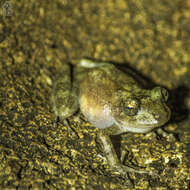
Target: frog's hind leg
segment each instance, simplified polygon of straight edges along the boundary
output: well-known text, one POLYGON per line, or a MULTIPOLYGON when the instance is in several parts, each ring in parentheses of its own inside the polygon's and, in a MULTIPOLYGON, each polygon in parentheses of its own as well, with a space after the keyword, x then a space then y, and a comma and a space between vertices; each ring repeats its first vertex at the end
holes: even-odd
POLYGON ((52 97, 53 108, 56 116, 57 117, 61 120, 66 121, 63 123, 69 123, 65 120, 70 116, 73 115, 78 109, 78 97, 75 89, 73 88, 71 80, 71 69, 69 64, 64 64, 61 69, 55 81, 54 82, 52 97))

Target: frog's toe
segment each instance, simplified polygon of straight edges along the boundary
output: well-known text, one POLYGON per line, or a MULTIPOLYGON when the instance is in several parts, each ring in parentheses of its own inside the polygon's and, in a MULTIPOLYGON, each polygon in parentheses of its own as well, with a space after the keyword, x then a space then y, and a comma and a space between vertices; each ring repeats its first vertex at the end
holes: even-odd
POLYGON ((120 161, 123 165, 124 162, 126 157, 127 151, 126 150, 122 150, 121 152, 120 161))
POLYGON ((75 130, 70 124, 68 119, 64 119, 63 122, 64 124, 67 128, 67 132, 68 136, 71 136, 79 138, 77 132, 75 130))
POLYGON ((160 128, 159 127, 156 131, 158 135, 160 135, 165 138, 166 138, 171 142, 176 141, 177 140, 175 136, 171 133, 169 133, 160 128))
POLYGON ((113 167, 113 168, 115 171, 116 172, 123 176, 126 176, 128 172, 131 172, 143 174, 147 174, 153 176, 158 176, 158 172, 154 170, 149 171, 140 169, 136 169, 131 167, 119 164, 119 165, 113 167))

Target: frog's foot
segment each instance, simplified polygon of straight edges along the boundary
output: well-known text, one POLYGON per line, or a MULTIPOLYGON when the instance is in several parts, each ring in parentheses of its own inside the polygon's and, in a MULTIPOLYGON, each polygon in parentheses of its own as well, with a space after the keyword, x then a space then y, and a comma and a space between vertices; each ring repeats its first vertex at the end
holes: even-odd
MULTIPOLYGON (((77 136, 78 138, 78 134, 77 133, 71 126, 68 119, 65 119, 62 121, 63 123, 67 128, 67 132, 68 136, 75 136, 76 137, 77 136)), ((53 123, 53 127, 56 128, 58 127, 58 123, 60 122, 59 116, 56 116, 54 119, 53 123)))
POLYGON ((121 166, 122 167, 126 168, 125 169, 125 171, 130 172, 140 173, 144 173, 154 176, 158 176, 158 172, 156 170, 152 171, 154 170, 148 171, 137 168, 132 168, 128 166, 122 165, 124 163, 126 156, 126 152, 127 151, 123 150, 122 149, 120 158, 121 166))
POLYGON ((148 171, 136 168, 134 168, 120 164, 114 166, 112 166, 113 170, 117 172, 123 176, 126 176, 128 172, 131 172, 143 174, 147 174, 152 176, 156 176, 154 177, 158 176, 158 172, 156 171, 148 171))
POLYGON ((126 157, 126 151, 124 150, 121 151, 120 161, 123 165, 124 162, 126 157))
POLYGON ((77 133, 73 127, 71 127, 71 125, 68 119, 64 119, 63 122, 66 127, 67 127, 67 131, 68 137, 73 136, 79 138, 78 134, 77 133))
POLYGON ((157 134, 165 138, 166 138, 171 142, 176 141, 176 137, 171 133, 167 133, 167 132, 160 128, 159 127, 156 131, 157 134))

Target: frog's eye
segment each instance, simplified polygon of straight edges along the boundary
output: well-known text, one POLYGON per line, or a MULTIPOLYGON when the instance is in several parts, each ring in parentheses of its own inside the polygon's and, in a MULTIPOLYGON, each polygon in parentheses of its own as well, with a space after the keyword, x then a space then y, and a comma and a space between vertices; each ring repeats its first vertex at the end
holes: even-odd
POLYGON ((152 95, 152 99, 159 99, 157 98, 164 100, 162 101, 167 101, 168 99, 169 94, 167 90, 165 88, 161 87, 156 87, 152 90, 151 95, 152 93, 151 97, 152 95))
POLYGON ((123 110, 125 114, 129 116, 133 116, 137 114, 139 107, 139 101, 136 99, 128 99, 127 101, 123 102, 123 110))

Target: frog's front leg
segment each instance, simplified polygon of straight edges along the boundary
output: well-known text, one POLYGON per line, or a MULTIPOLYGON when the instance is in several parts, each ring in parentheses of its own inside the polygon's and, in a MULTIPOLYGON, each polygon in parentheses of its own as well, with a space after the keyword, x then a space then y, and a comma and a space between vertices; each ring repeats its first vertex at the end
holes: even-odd
POLYGON ((137 169, 133 168, 123 165, 122 164, 119 160, 115 151, 112 143, 110 137, 110 135, 116 134, 118 133, 117 128, 118 127, 113 126, 112 127, 103 129, 99 131, 98 136, 98 138, 104 150, 104 152, 106 156, 107 160, 109 164, 112 169, 118 172, 124 176, 125 176, 127 172, 144 173, 146 173, 152 175, 156 175, 156 172, 141 170, 142 169, 137 169))
POLYGON ((75 88, 71 82, 71 72, 70 65, 68 64, 64 64, 59 72, 57 77, 54 82, 52 98, 53 107, 56 117, 60 117, 59 118, 64 121, 65 119, 74 114, 77 110, 79 106, 78 105, 78 98, 77 93, 75 88))

